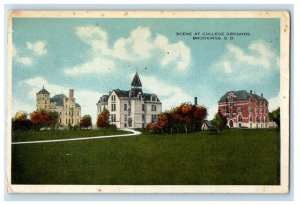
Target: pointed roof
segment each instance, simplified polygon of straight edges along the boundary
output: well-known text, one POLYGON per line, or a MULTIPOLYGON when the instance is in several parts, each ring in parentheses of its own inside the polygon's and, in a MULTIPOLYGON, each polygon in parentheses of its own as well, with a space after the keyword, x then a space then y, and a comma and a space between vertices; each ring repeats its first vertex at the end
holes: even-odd
POLYGON ((142 85, 141 81, 137 72, 136 73, 131 83, 131 86, 134 87, 142 87, 142 85))
POLYGON ((44 87, 43 85, 43 88, 36 94, 50 94, 44 87))

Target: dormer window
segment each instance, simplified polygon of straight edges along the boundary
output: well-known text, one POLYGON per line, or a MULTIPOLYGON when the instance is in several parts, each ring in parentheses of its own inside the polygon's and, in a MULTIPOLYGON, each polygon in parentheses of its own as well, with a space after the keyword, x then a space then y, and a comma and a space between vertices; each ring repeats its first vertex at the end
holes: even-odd
POLYGON ((156 101, 156 96, 152 96, 151 99, 151 101, 156 101))

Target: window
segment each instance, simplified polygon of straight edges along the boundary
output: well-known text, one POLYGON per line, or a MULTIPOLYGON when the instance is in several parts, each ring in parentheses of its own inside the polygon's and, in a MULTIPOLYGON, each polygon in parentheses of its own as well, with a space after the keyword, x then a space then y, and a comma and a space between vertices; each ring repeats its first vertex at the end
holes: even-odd
POLYGON ((151 101, 156 101, 156 97, 154 96, 152 96, 151 99, 151 101))
POLYGON ((127 122, 127 114, 124 114, 124 121, 127 122))
POLYGON ((227 113, 227 110, 225 106, 223 109, 223 113, 227 113))
POLYGON ((240 114, 238 117, 238 122, 242 122, 242 116, 240 114))
POLYGON ((151 117, 151 121, 152 123, 156 122, 156 118, 157 118, 156 114, 152 114, 151 117))
POLYGON ((156 105, 152 105, 151 107, 151 111, 156 111, 156 105))
POLYGON ((253 107, 249 106, 249 112, 252 113, 252 108, 253 107))
POLYGON ((261 117, 261 123, 264 123, 264 119, 265 118, 261 117))
POLYGON ((79 111, 77 111, 77 116, 79 116, 79 111))
POLYGON ((116 96, 114 95, 112 95, 111 100, 112 101, 114 102, 116 100, 116 96))
POLYGON ((256 116, 256 117, 256 121, 258 124, 259 120, 258 116, 256 116))
POLYGON ((142 104, 142 111, 145 111, 145 104, 142 104))
POLYGON ((251 114, 249 119, 251 123, 253 119, 252 120, 252 116, 251 114))
POLYGON ((237 112, 241 113, 242 112, 242 108, 241 107, 237 107, 237 112))
POLYGON ((139 101, 140 100, 142 100, 142 97, 140 93, 138 96, 139 101))
POLYGON ((233 113, 231 111, 230 113, 230 118, 234 117, 233 116, 233 113))
POLYGON ((144 123, 145 119, 145 114, 142 114, 142 120, 144 123))
POLYGON ((116 111, 116 104, 111 104, 111 111, 116 111))
POLYGON ((255 112, 258 113, 258 108, 255 108, 255 112))
POLYGON ((124 111, 127 111, 127 104, 124 104, 124 111))
POLYGON ((111 122, 116 122, 116 114, 111 114, 111 122))

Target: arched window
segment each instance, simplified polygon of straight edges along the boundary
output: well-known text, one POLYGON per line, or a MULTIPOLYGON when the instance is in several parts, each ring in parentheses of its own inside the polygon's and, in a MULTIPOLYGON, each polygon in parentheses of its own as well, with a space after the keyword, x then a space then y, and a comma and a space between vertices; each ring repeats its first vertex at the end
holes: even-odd
POLYGON ((249 118, 250 122, 252 122, 253 118, 252 120, 252 116, 251 114, 249 118))

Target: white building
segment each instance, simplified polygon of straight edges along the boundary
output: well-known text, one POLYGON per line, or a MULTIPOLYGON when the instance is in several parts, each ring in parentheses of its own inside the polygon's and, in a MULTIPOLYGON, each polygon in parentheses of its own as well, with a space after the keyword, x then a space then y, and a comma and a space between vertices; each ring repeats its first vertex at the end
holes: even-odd
POLYGON ((156 122, 158 113, 159 115, 162 111, 162 104, 158 98, 156 94, 143 93, 142 88, 142 84, 138 74, 136 73, 131 83, 131 89, 127 91, 125 90, 116 89, 109 92, 109 95, 105 95, 101 96, 97 104, 97 114, 100 114, 104 108, 108 110, 110 114, 110 120, 111 124, 115 124, 119 128, 145 128, 148 124, 152 122, 156 122))

